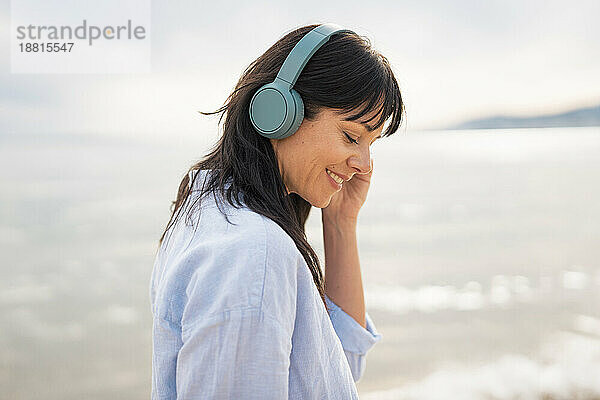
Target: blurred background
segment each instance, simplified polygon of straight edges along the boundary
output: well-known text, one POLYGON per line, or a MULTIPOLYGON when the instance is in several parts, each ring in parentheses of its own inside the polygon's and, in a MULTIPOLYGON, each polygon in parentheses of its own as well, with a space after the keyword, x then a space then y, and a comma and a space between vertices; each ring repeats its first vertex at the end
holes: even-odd
MULTIPOLYGON (((156 246, 170 215, 169 208, 187 168, 202 157, 219 136, 216 117, 201 116, 197 111, 213 111, 222 105, 245 67, 287 32, 304 24, 330 22, 341 24, 365 36, 389 59, 402 89, 407 111, 406 123, 394 136, 375 142, 373 182, 359 221, 359 244, 367 309, 383 338, 368 354, 366 372, 357 385, 363 399, 600 399, 600 33, 598 1, 375 1, 287 2, 152 2, 152 72, 135 74, 12 74, 7 56, 0 63, 0 341, 0 387, 4 399, 142 399, 150 397, 151 357, 151 317, 148 287, 156 246)), ((307 228, 310 241, 324 261, 319 210, 313 208, 307 228)), ((10 6, 3 0, 0 12, 0 48, 7 55, 10 43, 10 6)))

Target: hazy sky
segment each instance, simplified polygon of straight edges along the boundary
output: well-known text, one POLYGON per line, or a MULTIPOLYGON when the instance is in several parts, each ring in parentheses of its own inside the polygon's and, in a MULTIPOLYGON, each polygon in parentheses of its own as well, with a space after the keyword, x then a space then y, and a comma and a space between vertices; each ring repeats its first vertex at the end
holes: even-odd
POLYGON ((402 90, 408 115, 406 129, 438 128, 471 118, 503 113, 524 115, 556 112, 576 107, 600 103, 600 25, 596 22, 600 11, 600 1, 353 1, 251 2, 157 1, 152 3, 152 74, 11 74, 9 54, 10 3, 3 0, 0 16, 0 48, 4 56, 0 68, 0 130, 4 133, 59 133, 123 135, 184 138, 190 135, 216 135, 216 120, 200 116, 195 110, 215 110, 223 103, 245 67, 278 39, 293 28, 312 23, 332 22, 346 26, 368 37, 376 48, 390 60, 402 90))

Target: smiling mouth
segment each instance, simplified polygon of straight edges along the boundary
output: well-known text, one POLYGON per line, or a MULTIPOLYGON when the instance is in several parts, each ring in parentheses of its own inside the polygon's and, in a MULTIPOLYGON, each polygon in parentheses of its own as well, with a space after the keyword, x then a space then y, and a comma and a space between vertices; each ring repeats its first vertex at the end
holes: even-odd
POLYGON ((344 180, 343 178, 336 174, 326 168, 326 171, 334 180, 335 181, 340 184, 343 184, 344 180))
POLYGON ((328 177, 328 180, 331 182, 332 186, 339 190, 340 188, 341 190, 342 186, 343 181, 341 178, 337 177, 337 179, 341 181, 342 183, 338 182, 331 174, 334 174, 326 168, 325 171, 328 177))

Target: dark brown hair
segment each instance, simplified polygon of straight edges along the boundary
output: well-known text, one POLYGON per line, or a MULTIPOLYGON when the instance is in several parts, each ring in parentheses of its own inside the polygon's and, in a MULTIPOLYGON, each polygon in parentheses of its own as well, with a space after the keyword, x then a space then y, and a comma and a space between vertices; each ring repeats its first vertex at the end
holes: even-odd
MULTIPOLYGON (((183 206, 190 194, 189 172, 200 170, 211 170, 193 207, 209 192, 218 192, 234 207, 242 205, 274 221, 292 238, 307 264, 324 304, 325 298, 324 278, 318 257, 306 238, 305 225, 312 205, 295 193, 288 194, 282 179, 274 151, 269 139, 258 134, 251 124, 249 116, 249 103, 255 91, 263 85, 273 81, 285 59, 297 42, 307 33, 319 25, 309 25, 294 30, 283 37, 246 68, 224 105, 214 112, 201 113, 205 115, 220 114, 219 125, 224 121, 223 134, 204 159, 191 166, 180 183, 176 200, 172 202, 170 219, 159 241, 159 247, 170 228, 179 218, 183 210, 193 210, 183 206)), ((332 108, 351 115, 346 120, 356 120, 373 111, 374 117, 380 116, 372 128, 377 128, 392 118, 382 137, 390 136, 399 128, 405 114, 400 89, 387 59, 372 48, 368 39, 353 33, 341 32, 333 35, 310 59, 300 75, 294 88, 302 97, 305 109, 305 119, 313 120, 322 108, 332 108)))

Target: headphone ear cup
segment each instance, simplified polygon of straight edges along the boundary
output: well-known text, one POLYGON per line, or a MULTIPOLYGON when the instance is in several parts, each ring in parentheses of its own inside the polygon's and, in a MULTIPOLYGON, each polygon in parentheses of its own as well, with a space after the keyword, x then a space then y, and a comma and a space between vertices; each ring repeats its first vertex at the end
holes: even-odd
POLYGON ((258 133, 266 137, 276 138, 282 129, 290 125, 288 121, 290 118, 290 112, 289 107, 294 105, 289 103, 293 102, 290 95, 277 86, 278 85, 274 82, 262 86, 253 96, 250 103, 249 110, 250 119, 252 124, 258 133))
POLYGON ((292 89, 290 91, 294 104, 294 119, 290 127, 280 138, 282 139, 290 136, 294 134, 298 129, 302 123, 304 118, 304 108, 303 101, 299 93, 296 90, 292 89))

